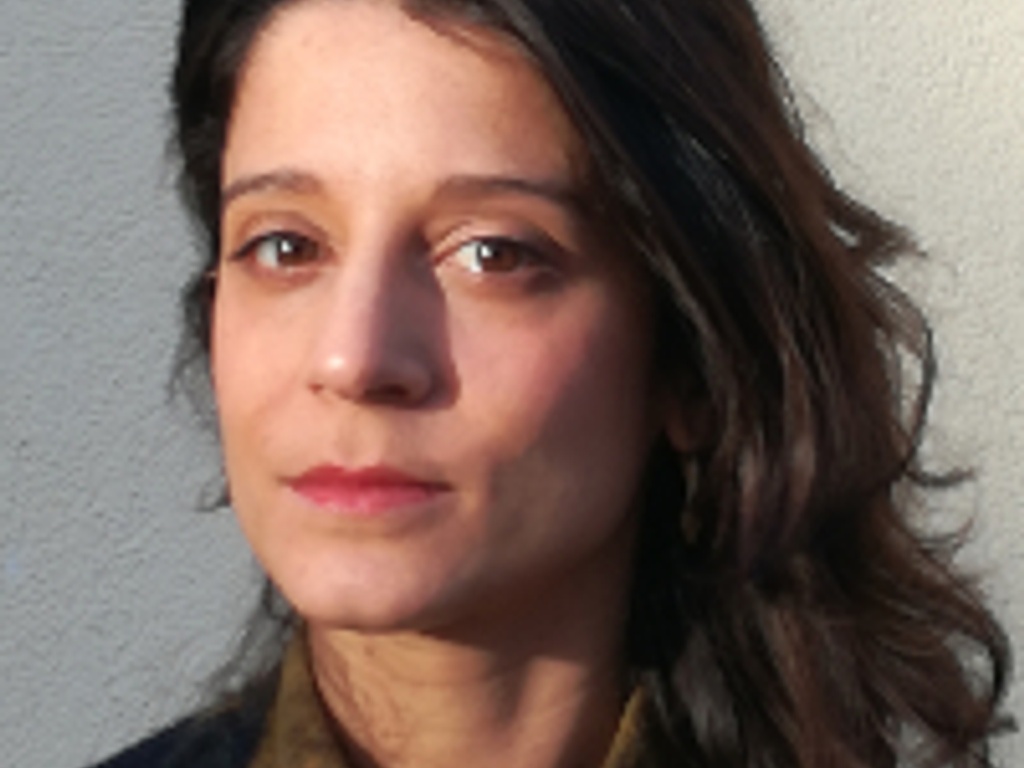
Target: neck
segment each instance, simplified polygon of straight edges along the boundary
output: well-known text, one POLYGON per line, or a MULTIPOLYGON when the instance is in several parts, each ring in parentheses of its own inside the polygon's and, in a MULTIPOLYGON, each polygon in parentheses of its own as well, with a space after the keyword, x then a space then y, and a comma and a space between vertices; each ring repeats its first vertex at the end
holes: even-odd
POLYGON ((496 768, 592 768, 600 765, 616 730, 625 698, 621 644, 626 589, 618 588, 618 595, 595 589, 584 602, 578 598, 586 589, 560 599, 543 590, 516 606, 507 605, 470 625, 428 633, 370 634, 309 626, 309 636, 315 679, 356 764, 370 768, 431 768, 455 765, 487 765, 496 768))

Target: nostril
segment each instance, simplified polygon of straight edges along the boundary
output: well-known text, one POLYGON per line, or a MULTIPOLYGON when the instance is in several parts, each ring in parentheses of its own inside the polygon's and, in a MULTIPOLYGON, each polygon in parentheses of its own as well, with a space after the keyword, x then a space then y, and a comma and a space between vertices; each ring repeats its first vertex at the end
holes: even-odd
POLYGON ((418 401, 421 399, 414 390, 405 385, 397 383, 393 383, 372 387, 367 390, 365 400, 382 404, 399 405, 418 401))
POLYGON ((315 365, 310 381, 310 389, 319 395, 328 395, 356 402, 391 405, 415 405, 426 399, 434 386, 434 375, 429 361, 407 351, 393 349, 364 349, 363 354, 350 356, 334 353, 323 357, 320 365, 315 365))
POLYGON ((396 355, 390 359, 384 359, 376 370, 376 376, 365 384, 365 400, 380 404, 401 405, 412 405, 419 404, 426 400, 437 383, 434 371, 428 360, 424 359, 419 355, 407 353, 403 355, 396 355))

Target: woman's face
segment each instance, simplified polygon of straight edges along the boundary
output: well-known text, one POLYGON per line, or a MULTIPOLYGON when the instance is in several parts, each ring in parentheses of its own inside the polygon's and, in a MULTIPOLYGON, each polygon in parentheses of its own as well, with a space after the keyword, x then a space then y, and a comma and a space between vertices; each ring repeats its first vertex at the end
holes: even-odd
POLYGON ((223 160, 222 254, 213 319, 212 363, 232 502, 260 562, 303 617, 323 625, 371 630, 430 629, 485 614, 489 609, 557 595, 620 589, 628 571, 635 492, 660 420, 652 404, 652 322, 640 281, 587 213, 580 148, 572 127, 544 81, 524 57, 494 35, 446 27, 441 31, 407 17, 393 2, 307 2, 291 6, 275 17, 255 44, 240 83, 223 160))

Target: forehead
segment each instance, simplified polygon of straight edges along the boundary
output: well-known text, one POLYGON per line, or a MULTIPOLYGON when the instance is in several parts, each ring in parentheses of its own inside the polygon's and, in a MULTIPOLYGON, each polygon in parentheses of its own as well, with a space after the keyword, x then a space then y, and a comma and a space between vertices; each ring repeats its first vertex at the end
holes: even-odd
POLYGON ((230 125, 224 162, 225 180, 256 165, 307 165, 354 174, 384 173, 399 168, 427 173, 530 172, 546 175, 578 176, 581 154, 576 134, 557 98, 534 63, 513 43, 495 31, 469 26, 448 15, 428 22, 408 15, 397 3, 377 0, 307 1, 282 6, 256 38, 241 76, 230 125))

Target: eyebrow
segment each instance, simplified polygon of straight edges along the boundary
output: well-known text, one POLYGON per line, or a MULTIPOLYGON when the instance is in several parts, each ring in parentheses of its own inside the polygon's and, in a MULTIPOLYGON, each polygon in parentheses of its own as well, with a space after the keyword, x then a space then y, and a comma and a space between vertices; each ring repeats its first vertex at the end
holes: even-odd
POLYGON ((225 210, 230 203, 239 198, 248 195, 272 192, 284 192, 302 195, 311 195, 321 193, 324 186, 316 176, 302 171, 287 169, 282 169, 263 173, 240 177, 225 188, 221 195, 221 210, 225 210))
MULTIPOLYGON (((533 178, 499 175, 460 174, 446 178, 432 195, 432 199, 491 197, 505 194, 522 195, 539 198, 564 208, 579 211, 585 207, 584 197, 575 185, 558 179, 533 178)), ((278 192, 308 196, 322 193, 325 185, 313 174, 295 169, 281 169, 272 171, 240 177, 225 188, 221 196, 221 208, 222 212, 234 200, 247 195, 278 192)))
POLYGON ((556 179, 532 178, 497 175, 477 175, 468 174, 449 177, 443 182, 435 193, 435 199, 488 197, 506 194, 521 195, 540 198, 556 205, 576 211, 584 209, 584 198, 579 189, 571 183, 556 179))

